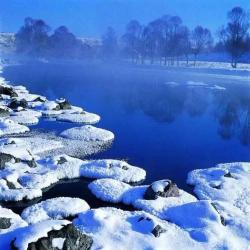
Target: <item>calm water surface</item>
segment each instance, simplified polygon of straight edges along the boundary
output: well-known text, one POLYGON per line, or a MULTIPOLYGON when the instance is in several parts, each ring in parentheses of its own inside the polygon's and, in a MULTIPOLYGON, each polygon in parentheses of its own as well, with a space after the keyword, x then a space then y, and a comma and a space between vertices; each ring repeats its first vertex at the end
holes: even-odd
MULTIPOLYGON (((51 99, 64 97, 74 104, 82 107, 88 111, 98 113, 103 118, 97 126, 113 131, 116 137, 113 146, 108 150, 90 158, 110 158, 127 159, 130 163, 144 168, 147 172, 146 183, 165 178, 169 178, 176 182, 181 188, 188 189, 186 183, 187 173, 193 169, 211 167, 218 163, 236 161, 250 161, 250 81, 246 78, 250 76, 246 72, 243 79, 229 72, 222 76, 216 71, 207 73, 201 70, 171 70, 141 67, 90 65, 78 65, 31 64, 19 66, 6 67, 2 75, 11 82, 24 85, 33 92, 45 95, 51 99), (215 84, 221 88, 214 88, 215 84), (187 84, 188 80, 194 82, 187 84), (200 82, 207 84, 202 86, 200 82)), ((86 181, 81 181, 70 184, 61 184, 53 187, 42 199, 60 195, 79 196, 85 198, 92 199, 91 195, 86 193, 86 181)), ((76 124, 42 121, 35 127, 50 129, 59 132, 76 124)))

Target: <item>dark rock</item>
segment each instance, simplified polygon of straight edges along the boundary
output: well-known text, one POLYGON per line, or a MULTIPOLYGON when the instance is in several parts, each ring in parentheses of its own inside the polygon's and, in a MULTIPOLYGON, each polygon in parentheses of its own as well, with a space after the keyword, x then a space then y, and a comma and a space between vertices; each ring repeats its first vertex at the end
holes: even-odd
POLYGON ((158 198, 159 197, 178 197, 179 195, 179 190, 176 184, 174 183, 170 180, 162 180, 162 185, 165 185, 164 190, 165 191, 157 191, 153 190, 153 183, 148 187, 144 195, 144 199, 149 200, 154 200, 158 198))
POLYGON ((37 167, 37 164, 35 160, 33 159, 28 161, 23 161, 27 163, 29 167, 33 168, 37 167))
POLYGON ((9 116, 10 113, 9 112, 7 109, 4 109, 0 108, 0 117, 4 117, 9 116))
MULTIPOLYGON (((82 233, 78 230, 71 224, 68 225, 63 227, 62 229, 58 230, 53 230, 49 232, 47 237, 44 237, 35 242, 30 243, 28 246, 28 250, 60 250, 56 247, 53 247, 52 242, 53 239, 58 238, 63 238, 65 239, 62 250, 88 250, 92 247, 93 241, 91 237, 86 235, 82 233)), ((15 242, 14 240, 11 244, 11 250, 15 250, 19 249, 15 246, 15 242)))
POLYGON ((71 109, 71 104, 66 100, 62 100, 64 101, 59 101, 58 103, 60 107, 61 110, 64 110, 71 109))
POLYGON ((57 164, 63 164, 67 162, 67 159, 64 157, 60 157, 58 161, 57 160, 57 164))
POLYGON ((220 214, 215 204, 213 203, 211 203, 211 204, 219 215, 220 216, 220 220, 222 225, 226 226, 226 221, 224 217, 220 214))
POLYGON ((24 99, 19 100, 15 99, 14 98, 8 106, 9 108, 13 109, 17 109, 18 107, 27 108, 28 106, 28 104, 26 100, 24 99))
POLYGON ((0 229, 8 229, 11 225, 11 219, 10 218, 0 217, 0 229))
POLYGON ((124 170, 128 170, 129 168, 127 166, 123 165, 122 168, 124 170))
POLYGON ((13 97, 18 97, 17 93, 11 88, 9 87, 0 86, 0 94, 7 95, 13 97))
POLYGON ((225 174, 224 177, 233 178, 234 178, 230 172, 229 172, 225 174))
POLYGON ((151 233, 156 237, 160 237, 161 234, 166 232, 166 229, 162 228, 160 225, 156 225, 158 226, 155 226, 151 233))
POLYGON ((1 153, 0 154, 0 170, 5 168, 5 165, 6 163, 14 160, 16 163, 16 158, 13 156, 9 154, 1 153))
POLYGON ((45 99, 41 98, 42 97, 38 97, 33 100, 35 102, 45 102, 45 99))
POLYGON ((6 183, 9 189, 16 189, 16 188, 15 184, 7 180, 6 179, 6 183))

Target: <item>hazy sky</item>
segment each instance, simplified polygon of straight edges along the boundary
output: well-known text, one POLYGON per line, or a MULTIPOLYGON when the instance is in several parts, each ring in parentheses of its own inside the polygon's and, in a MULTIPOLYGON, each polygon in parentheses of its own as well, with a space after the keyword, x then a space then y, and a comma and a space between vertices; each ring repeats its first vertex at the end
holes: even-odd
POLYGON ((249 10, 250 8, 250 0, 0 0, 0 30, 6 32, 16 32, 22 23, 24 18, 28 16, 35 18, 43 18, 53 29, 61 25, 65 25, 78 36, 91 37, 97 37, 104 32, 107 26, 113 26, 120 35, 124 29, 127 22, 132 19, 136 19, 145 24, 150 21, 165 14, 179 15, 188 26, 192 28, 198 23, 209 28, 215 32, 219 26, 226 22, 226 12, 234 6, 241 6, 249 10))

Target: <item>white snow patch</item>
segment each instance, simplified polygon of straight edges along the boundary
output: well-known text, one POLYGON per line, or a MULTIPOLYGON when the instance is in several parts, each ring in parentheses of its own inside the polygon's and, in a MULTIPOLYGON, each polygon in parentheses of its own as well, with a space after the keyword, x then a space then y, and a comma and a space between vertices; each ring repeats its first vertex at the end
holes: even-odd
POLYGON ((34 224, 45 220, 54 219, 65 219, 70 216, 74 216, 89 209, 90 208, 88 204, 83 200, 78 198, 60 197, 57 198, 49 199, 36 204, 31 206, 27 208, 22 212, 21 216, 24 220, 30 224, 34 224))
POLYGON ((29 128, 23 125, 21 125, 9 119, 5 118, 0 118, 0 136, 3 136, 11 134, 15 134, 24 133, 29 131, 29 128))
POLYGON ((82 113, 71 113, 73 114, 65 113, 61 114, 56 117, 57 120, 60 121, 71 122, 76 123, 93 124, 98 123, 100 120, 100 116, 97 115, 92 113, 86 112, 82 113))
POLYGON ((107 130, 99 128, 89 125, 85 125, 85 126, 71 128, 66 130, 61 133, 61 136, 65 137, 69 139, 77 140, 90 141, 104 141, 102 142, 112 141, 114 138, 114 134, 111 132, 107 130))

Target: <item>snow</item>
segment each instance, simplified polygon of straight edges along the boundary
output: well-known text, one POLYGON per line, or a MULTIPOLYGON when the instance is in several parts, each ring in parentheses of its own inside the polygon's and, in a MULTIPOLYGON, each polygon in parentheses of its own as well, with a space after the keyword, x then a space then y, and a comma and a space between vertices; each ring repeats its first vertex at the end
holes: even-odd
POLYGON ((34 110, 28 109, 24 109, 17 112, 13 112, 9 115, 12 115, 8 118, 20 124, 27 125, 31 125, 36 124, 40 121, 39 120, 38 118, 42 116, 41 112, 36 111, 34 110))
POLYGON ((112 141, 114 138, 114 134, 111 132, 110 131, 95 127, 91 125, 86 125, 84 126, 71 128, 64 131, 61 134, 62 137, 65 137, 69 139, 87 141, 104 141, 102 142, 112 141))
POLYGON ((15 241, 13 243, 15 247, 16 247, 20 250, 27 250, 28 248, 29 243, 35 242, 41 238, 46 237, 47 237, 49 232, 53 230, 60 230, 64 226, 70 224, 70 222, 66 220, 46 220, 48 221, 43 221, 35 224, 20 228, 17 229, 11 232, 4 234, 0 234, 0 249, 9 250, 11 249, 10 246, 11 241, 15 241))
POLYGON ((10 220, 11 226, 9 228, 1 229, 0 227, 0 235, 14 230, 21 227, 27 226, 27 223, 17 214, 16 214, 9 209, 5 208, 4 208, 0 206, 0 218, 9 218, 10 220))
POLYGON ((11 134, 15 134, 24 133, 29 131, 29 128, 23 125, 21 125, 9 119, 5 118, 0 118, 0 136, 10 135, 11 134))
POLYGON ((49 199, 36 204, 24 209, 21 215, 22 219, 26 221, 27 223, 32 224, 43 221, 51 219, 66 219, 71 216, 74 216, 89 209, 89 205, 83 200, 78 198, 59 197, 57 198, 49 199))
MULTIPOLYGON (((82 177, 93 178, 99 178, 110 177, 129 182, 137 182, 145 179, 146 174, 143 169, 130 165, 124 161, 114 160, 82 160, 65 155, 61 155, 44 158, 40 158, 36 155, 34 156, 25 148, 26 144, 21 141, 21 139, 15 140, 15 144, 8 144, 3 146, 4 152, 11 152, 16 156, 23 160, 32 160, 33 158, 37 159, 36 163, 36 167, 29 166, 27 162, 10 162, 6 163, 4 169, 0 170, 0 200, 9 201, 17 201, 25 199, 27 200, 36 198, 41 196, 43 189, 49 187, 63 179, 70 179, 82 177)), ((10 138, 8 142, 12 142, 10 138)))
POLYGON ((160 250, 177 249, 203 249, 199 244, 189 237, 189 235, 178 227, 165 221, 162 221, 153 216, 143 212, 134 212, 124 211, 113 208, 99 208, 97 209, 92 209, 80 214, 78 218, 73 221, 73 223, 79 230, 93 238, 93 244, 91 249, 102 249, 106 250, 115 249, 128 250, 126 249, 135 250, 141 250, 156 249, 160 250), (159 237, 155 237, 152 232, 157 225, 161 226, 166 231, 160 234, 159 237))
POLYGON ((157 181, 152 184, 152 188, 154 191, 155 192, 163 192, 166 186, 167 187, 170 183, 170 182, 166 180, 167 181, 163 181, 159 180, 161 181, 157 181))
POLYGON ((89 188, 94 195, 98 198, 104 201, 115 203, 119 203, 121 202, 128 205, 133 205, 137 209, 143 210, 156 216, 162 219, 168 219, 167 214, 167 210, 172 207, 173 207, 187 203, 196 201, 195 197, 180 189, 180 197, 159 197, 155 200, 147 200, 143 198, 144 195, 149 185, 136 186, 132 186, 116 180, 104 178, 102 179, 96 180, 89 184, 89 188))
POLYGON ((63 245, 65 241, 65 238, 54 238, 52 241, 52 247, 60 249, 64 248, 63 247, 63 245))
POLYGON ((195 170, 189 173, 187 182, 191 185, 193 185, 195 194, 201 199, 211 200, 218 210, 225 219, 227 227, 229 227, 233 234, 239 237, 239 241, 242 242, 246 241, 249 246, 250 244, 250 234, 249 236, 250 228, 250 184, 249 180, 250 176, 250 163, 239 162, 235 163, 220 164, 212 168, 195 170))
POLYGON ((93 124, 98 123, 100 120, 100 116, 97 115, 92 113, 86 112, 82 113, 75 113, 70 114, 66 113, 58 115, 56 118, 59 121, 71 122, 76 123, 93 124))

